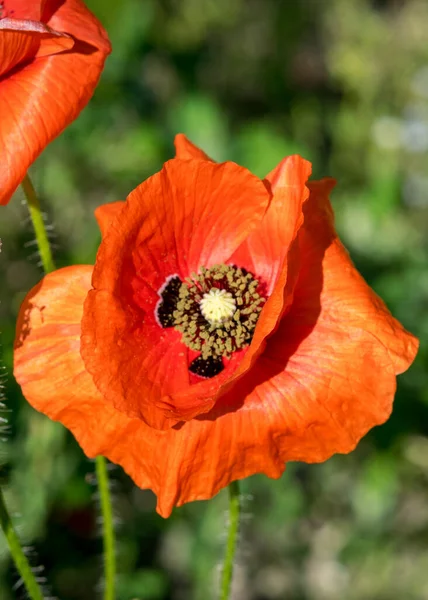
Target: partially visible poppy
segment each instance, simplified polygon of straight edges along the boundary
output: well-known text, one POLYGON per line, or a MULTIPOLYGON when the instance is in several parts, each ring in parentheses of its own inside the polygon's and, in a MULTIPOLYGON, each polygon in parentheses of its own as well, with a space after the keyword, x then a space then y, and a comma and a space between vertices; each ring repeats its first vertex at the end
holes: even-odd
POLYGON ((48 143, 54 139, 68 124, 74 120, 90 99, 98 82, 105 60, 111 49, 107 35, 102 26, 81 0, 0 0, 0 158, 1 162, 0 179, 0 205, 7 204, 13 193, 24 177, 28 168, 48 143))
POLYGON ((125 201, 101 206, 96 213, 103 237, 94 266, 72 266, 50 274, 26 296, 19 315, 15 353, 15 375, 29 403, 71 430, 88 456, 104 455, 124 468, 139 486, 152 489, 158 497, 158 513, 167 517, 175 505, 211 497, 230 482, 260 472, 277 479, 288 461, 320 462, 334 454, 350 452, 371 427, 383 423, 391 413, 397 374, 406 370, 415 357, 418 341, 393 318, 380 298, 364 282, 335 233, 329 195, 334 183, 330 178, 308 183, 311 165, 299 156, 286 157, 263 181, 232 162, 216 164, 183 136, 176 136, 177 157, 133 191, 125 201))

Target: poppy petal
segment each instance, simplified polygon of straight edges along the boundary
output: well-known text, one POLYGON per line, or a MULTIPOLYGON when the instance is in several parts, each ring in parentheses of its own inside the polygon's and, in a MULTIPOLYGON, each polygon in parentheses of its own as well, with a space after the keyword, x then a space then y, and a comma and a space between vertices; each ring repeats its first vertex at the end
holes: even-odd
MULTIPOLYGON (((290 309, 283 316, 275 333, 268 338, 266 348, 251 370, 240 379, 240 385, 221 397, 210 412, 164 431, 151 428, 139 419, 130 418, 105 401, 85 369, 79 351, 80 326, 83 302, 90 288, 91 267, 72 267, 50 274, 27 297, 19 315, 15 356, 15 374, 31 404, 70 428, 88 456, 104 455, 122 466, 139 486, 151 488, 158 496, 157 511, 166 518, 174 506, 211 497, 232 481, 261 472, 275 479, 280 476, 288 460, 316 462, 326 459, 336 452, 348 453, 370 428, 384 421, 390 413, 395 386, 395 375, 409 366, 417 350, 417 341, 401 327, 356 271, 335 233, 328 198, 332 180, 310 183, 310 197, 304 206, 304 224, 299 232, 300 268, 290 309)), ((115 234, 113 223, 106 237, 115 234)), ((110 314, 103 325, 110 325, 110 314)))
MULTIPOLYGON (((271 295, 275 287, 289 249, 303 223, 303 205, 309 195, 309 191, 306 185, 312 170, 311 163, 297 155, 286 157, 271 174, 266 177, 272 191, 273 196, 268 209, 264 216, 260 226, 247 237, 242 247, 238 249, 238 253, 246 253, 250 263, 258 277, 267 284, 267 294, 271 295)), ((243 255, 242 260, 246 260, 243 255)))
MULTIPOLYGON (((291 309, 282 319, 276 332, 268 341, 265 351, 246 378, 241 379, 240 388, 246 396, 244 403, 245 411, 262 411, 261 421, 267 425, 275 442, 270 451, 281 456, 282 460, 323 461, 336 452, 346 453, 352 450, 363 435, 373 426, 383 423, 390 414, 396 386, 396 375, 409 367, 417 352, 418 342, 392 316, 383 303, 367 285, 356 270, 334 231, 328 194, 333 184, 332 180, 310 183, 311 195, 305 206, 305 223, 299 238, 301 253, 301 267, 291 309)), ((223 397, 220 402, 230 404, 231 398, 223 397)), ((242 419, 243 411, 237 411, 236 416, 242 419)))
POLYGON ((165 517, 169 516, 174 505, 210 497, 229 483, 232 477, 244 477, 248 473, 262 470, 272 477, 278 477, 284 469, 280 459, 271 457, 269 453, 258 451, 256 446, 264 440, 263 449, 268 440, 261 437, 260 425, 257 419, 247 419, 245 427, 246 441, 239 449, 236 443, 235 414, 228 413, 215 420, 193 420, 180 427, 162 431, 149 427, 141 420, 128 417, 105 401, 85 369, 79 350, 80 326, 84 300, 89 289, 92 268, 87 265, 62 269, 49 275, 26 296, 18 318, 14 373, 26 398, 32 406, 70 429, 89 458, 101 454, 121 465, 139 486, 152 489, 158 496, 158 512, 165 517), (257 451, 253 457, 251 450, 257 451))
POLYGON ((176 158, 187 160, 188 159, 195 159, 206 160, 211 161, 210 157, 189 140, 185 135, 180 133, 175 136, 174 142, 176 153, 176 158))
POLYGON ((55 138, 80 112, 90 99, 97 83, 106 57, 110 50, 107 35, 93 15, 89 12, 80 0, 67 0, 63 2, 46 2, 42 20, 51 30, 64 32, 74 39, 74 46, 67 51, 52 54, 53 37, 45 48, 41 50, 41 55, 20 67, 8 72, 0 81, 0 152, 5 162, 0 173, 0 204, 6 204, 25 175, 28 168, 47 144, 55 138))
POLYGON ((111 224, 114 219, 119 213, 125 205, 125 201, 117 201, 102 205, 96 208, 94 212, 97 222, 101 232, 102 237, 105 236, 111 224))
MULTIPOLYGON (((310 182, 311 198, 305 218, 305 234, 302 239, 303 266, 307 265, 313 260, 309 250, 317 245, 319 250, 329 237, 333 240, 325 253, 323 261, 323 276, 324 282, 321 302, 330 322, 335 325, 340 324, 344 329, 348 326, 362 329, 368 332, 386 348, 397 374, 401 373, 407 369, 413 361, 418 348, 418 340, 411 334, 393 317, 384 303, 366 283, 353 264, 348 253, 334 232, 333 213, 329 199, 329 193, 332 187, 332 179, 310 182)), ((310 287, 301 285, 300 289, 310 295, 310 287)))
POLYGON ((74 39, 70 36, 66 34, 61 34, 51 29, 40 41, 40 45, 36 53, 35 58, 39 58, 49 56, 72 49, 75 43, 74 39))
POLYGON ((27 19, 35 21, 39 21, 41 16, 41 0, 3 0, 2 5, 2 12, 0 9, 0 18, 2 16, 7 18, 22 19, 27 19))
POLYGON ((72 36, 79 42, 86 44, 81 46, 82 53, 89 52, 91 61, 86 65, 90 68, 95 66, 95 58, 104 62, 105 58, 111 51, 111 47, 108 36, 101 24, 91 11, 90 11, 82 0, 44 0, 42 3, 42 13, 41 20, 52 28, 57 31, 63 31, 72 36), (99 54, 104 56, 97 56, 99 54))
POLYGON ((213 162, 175 159, 166 163, 161 172, 150 178, 131 193, 118 218, 113 220, 99 250, 93 278, 94 289, 87 297, 82 325, 82 353, 85 363, 101 392, 119 409, 132 416, 139 416, 155 427, 171 426, 176 421, 210 409, 214 392, 227 373, 223 373, 216 382, 203 382, 192 386, 192 398, 188 397, 189 381, 187 351, 176 331, 163 329, 155 322, 155 307, 159 299, 158 292, 169 276, 178 274, 182 280, 201 267, 224 262, 260 222, 271 198, 262 181, 234 163, 217 164, 213 162), (124 290, 133 279, 146 288, 144 304, 132 308, 133 296, 123 301, 124 290), (173 417, 172 408, 176 394, 183 399, 182 413, 173 417), (104 326, 108 314, 109 328, 104 326), (118 339, 123 341, 119 348, 118 339))
MULTIPOLYGON (((5 31, 0 28, 0 77, 16 66, 17 65, 33 57, 39 45, 37 37, 30 34, 17 31, 5 31)), ((0 27, 2 22, 0 20, 0 27)))
POLYGON ((192 501, 209 499, 234 480, 244 478, 253 473, 263 473, 272 478, 279 478, 284 470, 285 465, 278 453, 275 454, 271 428, 266 424, 262 424, 254 412, 245 415, 243 410, 239 417, 234 413, 226 413, 210 420, 198 418, 166 431, 159 431, 151 428, 136 419, 132 419, 126 431, 126 437, 122 434, 107 450, 106 455, 113 462, 120 464, 139 487, 152 489, 157 497, 157 512, 164 517, 169 517, 174 506, 179 506, 192 501))
MULTIPOLYGON (((140 487, 153 489, 158 495, 158 511, 167 517, 175 504, 205 498, 227 484, 227 477, 221 469, 216 476, 217 459, 230 461, 227 455, 227 435, 231 432, 230 425, 223 431, 223 420, 218 423, 194 421, 181 427, 163 432, 151 428, 139 419, 133 419, 116 410, 102 398, 85 368, 79 351, 80 326, 84 300, 91 286, 91 266, 67 267, 50 274, 27 295, 19 313, 15 351, 14 374, 26 398, 32 406, 71 430, 87 456, 94 457, 100 454, 121 465, 140 487), (210 454, 214 451, 212 462, 206 462, 205 448, 210 454), (182 484, 178 474, 182 469, 184 477, 182 484)), ((282 469, 273 465, 268 473, 277 477, 282 469)), ((242 458, 238 457, 236 469, 243 465, 242 458)), ((256 431, 250 427, 249 436, 256 431)))
POLYGON ((81 352, 86 367, 93 377, 96 385, 105 398, 113 404, 116 408, 129 416, 142 418, 153 427, 163 429, 171 427, 180 419, 159 408, 163 396, 167 396, 172 386, 187 386, 189 382, 186 353, 177 331, 170 329, 161 330, 148 313, 144 315, 133 312, 105 290, 91 290, 85 303, 82 325, 81 352))
POLYGON ((299 250, 296 241, 298 233, 303 223, 303 206, 309 195, 309 190, 306 184, 311 172, 311 163, 297 155, 285 158, 266 179, 273 192, 273 197, 259 227, 251 233, 229 261, 246 268, 254 273, 266 284, 268 298, 258 321, 251 345, 233 378, 228 381, 229 386, 254 364, 255 359, 263 350, 266 338, 275 328, 282 314, 291 304, 299 267, 299 250))
MULTIPOLYGON (((65 268, 51 273, 29 292, 21 307, 18 319, 14 358, 14 373, 17 380, 21 385, 26 398, 34 408, 43 412, 56 420, 62 420, 62 414, 66 414, 72 401, 80 405, 79 410, 83 415, 88 408, 89 396, 98 395, 89 375, 85 369, 80 354, 80 323, 84 299, 91 286, 92 266, 76 266, 65 268)), ((89 426, 85 431, 83 444, 87 436, 89 441, 92 434, 89 426)), ((72 421, 76 406, 70 408, 69 416, 72 421)))
MULTIPOLYGON (((299 236, 302 258, 302 266, 292 306, 251 371, 241 378, 240 385, 221 397, 210 412, 184 424, 181 429, 170 431, 156 442, 157 480, 150 474, 152 488, 158 495, 158 511, 167 517, 172 506, 198 499, 208 498, 232 481, 260 472, 274 478, 280 477, 287 461, 321 462, 333 454, 350 452, 369 429, 384 422, 389 417, 396 386, 396 375, 408 367, 415 357, 418 343, 391 315, 358 274, 335 234, 328 194, 334 184, 332 180, 310 183, 311 195, 305 206, 305 224, 299 236)), ((137 478, 137 466, 131 462, 124 468, 137 478)))
MULTIPOLYGON (((81 320, 84 300, 91 286, 91 266, 66 267, 50 274, 27 295, 19 313, 15 351, 14 374, 26 398, 32 406, 70 429, 88 457, 94 457, 100 454, 121 465, 139 486, 152 489, 158 496, 158 512, 165 517, 169 516, 174 505, 194 500, 207 498, 229 483, 231 475, 244 477, 247 472, 260 470, 260 464, 252 460, 249 448, 254 448, 261 441, 257 419, 247 422, 247 445, 239 449, 231 445, 235 438, 234 415, 226 414, 217 421, 195 420, 177 428, 161 431, 149 427, 141 420, 128 417, 103 399, 86 370, 79 352, 81 320)), ((265 473, 277 478, 284 468, 280 460, 271 460, 269 452, 264 460, 265 473)))
POLYGON ((43 56, 67 50, 73 47, 74 41, 71 37, 65 34, 61 34, 40 23, 31 21, 20 21, 13 19, 2 19, 0 22, 0 76, 15 68, 18 65, 33 59, 37 56, 43 56))
MULTIPOLYGON (((161 171, 144 182, 128 196, 126 209, 115 226, 116 235, 109 238, 101 249, 116 253, 115 247, 119 242, 118 237, 133 235, 138 249, 141 277, 151 285, 157 291, 169 275, 177 272, 182 279, 199 270, 202 265, 207 267, 226 261, 250 233, 258 227, 270 201, 270 195, 261 181, 244 168, 230 162, 218 164, 206 161, 186 161, 174 159, 167 162, 161 171)), ((104 272, 107 278, 113 280, 104 268, 100 273, 96 267, 95 275, 100 278, 104 272)), ((109 284, 103 279, 103 286, 109 284)), ((107 262, 107 254, 103 261, 107 262)))
POLYGON ((94 457, 100 454, 105 455, 115 443, 116 436, 120 438, 124 426, 128 425, 130 419, 112 408, 99 393, 84 366, 80 353, 80 325, 85 297, 91 287, 92 266, 75 266, 58 270, 46 276, 26 297, 19 313, 14 358, 14 374, 26 398, 31 405, 54 420, 59 421, 73 432, 88 457, 94 457))

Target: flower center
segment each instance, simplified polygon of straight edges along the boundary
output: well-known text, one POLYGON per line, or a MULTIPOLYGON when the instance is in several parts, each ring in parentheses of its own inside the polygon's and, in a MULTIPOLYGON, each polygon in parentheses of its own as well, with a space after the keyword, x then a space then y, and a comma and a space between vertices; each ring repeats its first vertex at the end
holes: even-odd
POLYGON ((231 265, 220 264, 208 268, 202 267, 199 274, 192 273, 183 283, 178 276, 171 276, 159 291, 160 299, 156 308, 156 317, 161 327, 173 327, 182 334, 182 341, 186 346, 200 354, 189 366, 190 371, 204 377, 211 377, 224 370, 223 358, 229 359, 232 354, 250 344, 258 318, 266 298, 261 294, 259 281, 250 273, 244 269, 231 265))
POLYGON ((219 325, 228 320, 234 315, 236 308, 236 303, 231 293, 221 289, 212 287, 208 292, 204 294, 200 303, 200 311, 207 321, 212 325, 219 325))

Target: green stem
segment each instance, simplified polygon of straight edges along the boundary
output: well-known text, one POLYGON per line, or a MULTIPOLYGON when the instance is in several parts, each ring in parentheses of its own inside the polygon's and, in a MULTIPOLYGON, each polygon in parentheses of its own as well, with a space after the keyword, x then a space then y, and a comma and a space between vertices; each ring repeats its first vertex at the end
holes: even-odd
MULTIPOLYGON (((115 596, 114 582, 116 566, 115 562, 113 518, 106 463, 105 459, 101 456, 96 458, 96 472, 97 476, 103 522, 103 533, 105 576, 106 581, 105 585, 104 600, 114 600, 115 596)), ((45 273, 55 270, 55 265, 53 260, 45 225, 40 207, 40 203, 31 180, 27 174, 22 183, 23 190, 27 200, 28 206, 36 237, 37 244, 45 273)))
MULTIPOLYGON (((0 487, 0 524, 3 531, 10 550, 11 555, 17 570, 22 579, 29 597, 32 600, 43 600, 43 594, 39 585, 32 571, 29 563, 23 551, 18 537, 14 528, 5 503, 3 493, 0 487)), ((27 201, 36 236, 37 243, 45 272, 53 271, 55 267, 53 262, 49 244, 40 208, 40 204, 31 181, 27 175, 23 180, 22 185, 27 201)))
POLYGON ((33 225, 36 237, 37 244, 39 251, 44 271, 48 273, 55 270, 55 265, 53 260, 50 246, 40 206, 40 203, 29 175, 27 174, 21 184, 26 198, 30 215, 33 225))
POLYGON ((115 596, 115 584, 116 562, 114 545, 115 545, 112 507, 108 479, 106 459, 99 455, 96 459, 96 471, 100 496, 101 510, 103 522, 104 563, 105 573, 105 579, 104 600, 114 600, 115 596))
POLYGON ((237 545, 241 510, 240 501, 239 483, 236 481, 229 484, 229 529, 221 582, 221 587, 220 600, 229 600, 230 595, 233 572, 234 563, 237 545))
POLYGON ((43 594, 39 585, 32 571, 29 563, 23 551, 18 537, 13 526, 5 504, 3 493, 0 488, 0 523, 6 538, 14 564, 22 579, 29 597, 32 600, 43 600, 43 594))

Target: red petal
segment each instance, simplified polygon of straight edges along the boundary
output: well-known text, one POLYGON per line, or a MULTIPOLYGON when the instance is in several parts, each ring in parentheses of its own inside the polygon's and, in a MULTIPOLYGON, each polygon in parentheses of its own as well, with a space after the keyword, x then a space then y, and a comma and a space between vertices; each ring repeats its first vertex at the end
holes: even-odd
POLYGON ((0 19, 0 76, 15 68, 18 65, 32 60, 37 56, 44 56, 57 53, 72 48, 74 44, 74 40, 69 36, 54 31, 41 23, 32 21, 21 21, 13 19, 0 19))
MULTIPOLYGON (((87 455, 93 457, 101 453, 122 466, 139 486, 152 488, 158 495, 158 511, 168 517, 174 505, 197 499, 208 498, 229 482, 231 474, 245 476, 247 469, 258 470, 258 466, 251 458, 245 445, 239 448, 234 444, 235 438, 234 415, 228 414, 215 421, 193 421, 164 433, 151 428, 138 419, 131 419, 105 402, 85 368, 79 352, 80 325, 84 300, 90 288, 91 267, 79 266, 62 269, 49 275, 27 295, 21 308, 17 326, 14 374, 25 396, 33 407, 62 423, 71 430, 87 455)), ((278 477, 284 467, 268 455, 264 463, 267 474, 278 477)), ((249 445, 253 448, 260 439, 257 423, 249 421, 247 431, 249 445)))
POLYGON ((121 464, 124 469, 140 487, 152 489, 157 496, 157 511, 164 517, 168 517, 174 507, 191 501, 209 499, 233 480, 244 478, 250 474, 262 472, 273 478, 279 478, 285 467, 280 457, 274 453, 270 428, 258 419, 255 411, 250 413, 243 411, 237 417, 237 413, 227 413, 211 419, 195 419, 167 431, 157 431, 134 419, 126 431, 126 447, 124 434, 120 441, 116 438, 106 454, 114 462, 121 464))
POLYGON ((245 242, 246 250, 258 276, 268 284, 268 294, 271 295, 276 285, 282 269, 286 264, 286 259, 288 251, 303 223, 303 205, 310 194, 306 185, 312 170, 311 163, 296 154, 284 159, 266 179, 270 183, 273 194, 272 200, 259 228, 250 235, 245 242))
MULTIPOLYGON (((243 407, 237 414, 241 420, 248 412, 258 414, 272 440, 271 449, 264 448, 272 457, 280 456, 283 461, 298 460, 309 462, 323 461, 336 452, 349 453, 369 429, 385 421, 390 414, 396 385, 396 375, 409 367, 417 352, 418 342, 392 316, 381 301, 359 275, 334 232, 328 194, 332 186, 332 180, 310 183, 311 196, 305 207, 305 224, 299 239, 301 250, 301 267, 292 307, 283 318, 277 331, 269 340, 265 351, 249 374, 240 381, 240 392, 247 395, 243 407)), ((224 406, 233 399, 226 397, 220 399, 224 406)), ((244 432, 246 425, 237 421, 236 426, 244 432)))
POLYGON ((188 159, 193 159, 206 160, 214 162, 207 154, 200 149, 188 139, 185 135, 180 133, 175 136, 174 143, 176 151, 176 158, 187 160, 188 159))
MULTIPOLYGON (((86 454, 91 457, 101 454, 122 466, 139 486, 152 488, 158 495, 158 511, 165 517, 169 515, 174 505, 197 499, 208 498, 229 482, 229 474, 244 474, 249 469, 259 470, 247 454, 249 448, 231 445, 234 440, 233 414, 229 414, 215 421, 193 421, 181 427, 164 432, 150 428, 138 419, 131 419, 108 404, 98 391, 85 368, 79 352, 81 320, 84 300, 91 286, 91 267, 79 266, 62 269, 49 275, 26 296, 18 317, 14 372, 25 396, 32 406, 70 429, 86 454)), ((279 476, 283 466, 270 459, 269 454, 266 459, 266 470, 272 476, 279 476)), ((253 446, 261 439, 255 422, 247 428, 248 441, 253 446)))
POLYGON ((6 204, 26 173, 27 169, 47 144, 59 134, 70 122, 74 120, 90 98, 98 81, 105 59, 110 50, 107 36, 96 19, 79 0, 67 0, 63 2, 47 2, 44 9, 43 20, 51 29, 63 32, 75 38, 75 44, 71 50, 52 55, 52 38, 50 48, 45 47, 41 54, 49 52, 49 56, 40 56, 21 67, 8 72, 0 81, 0 152, 5 162, 0 174, 0 204, 6 204))
POLYGON ((205 161, 185 161, 174 159, 165 164, 163 170, 145 181, 130 194, 124 207, 105 241, 101 245, 95 271, 94 286, 115 291, 122 272, 121 264, 134 248, 134 260, 138 263, 139 275, 156 293, 169 275, 177 273, 183 279, 203 266, 208 266, 223 262, 232 255, 248 234, 258 226, 266 210, 269 200, 269 195, 261 181, 245 169, 233 163, 217 164, 205 161))
MULTIPOLYGON (((92 266, 74 266, 55 271, 44 278, 41 283, 31 290, 23 302, 18 319, 14 358, 14 374, 26 398, 34 408, 61 422, 73 432, 86 454, 91 457, 101 454, 106 455, 115 447, 117 460, 133 457, 126 428, 135 429, 141 422, 131 420, 111 407, 99 393, 85 368, 80 355, 80 326, 83 310, 83 302, 91 286, 92 266)), ((149 457, 143 457, 143 465, 149 457)))
MULTIPOLYGON (((151 446, 159 470, 150 474, 151 486, 158 495, 158 511, 167 517, 173 505, 210 497, 233 480, 261 472, 271 477, 279 477, 287 460, 314 462, 326 460, 335 452, 348 453, 370 428, 385 421, 390 413, 395 387, 395 374, 407 368, 413 360, 417 350, 417 340, 394 319, 358 274, 334 233, 327 196, 332 186, 331 179, 311 184, 311 197, 305 207, 305 227, 298 239, 301 245, 302 267, 292 308, 282 320, 277 332, 269 339, 266 350, 252 369, 229 394, 222 397, 210 413, 184 424, 181 429, 169 431, 151 446)), ((130 461, 125 468, 135 478, 142 477, 141 485, 147 485, 145 478, 138 473, 138 465, 130 461)))
POLYGON ((180 420, 158 408, 163 396, 167 395, 173 386, 186 386, 189 382, 186 349, 180 341, 180 336, 175 330, 167 329, 162 330, 153 320, 154 305, 150 306, 151 311, 140 315, 121 302, 106 290, 94 290, 89 293, 85 306, 82 329, 81 351, 86 367, 92 375, 97 386, 106 399, 116 408, 129 416, 141 417, 154 427, 161 429, 170 427, 180 420))
POLYGON ((89 63, 86 63, 88 67, 93 69, 96 64, 101 61, 103 63, 106 57, 111 51, 111 46, 106 32, 94 14, 86 7, 85 3, 80 0, 44 0, 42 4, 42 14, 41 21, 45 23, 55 30, 59 31, 63 31, 72 36, 78 41, 82 42, 81 51, 83 54, 87 53, 96 55, 101 54, 103 56, 93 56, 89 63))
POLYGON ((41 16, 41 0, 3 0, 2 4, 3 8, 3 14, 0 10, 0 18, 2 14, 6 17, 17 19, 28 19, 36 21, 39 21, 41 16))
POLYGON ((85 368, 79 352, 80 325, 84 300, 91 286, 91 267, 79 266, 62 269, 49 275, 27 295, 21 308, 17 326, 14 373, 26 398, 33 407, 62 423, 71 430, 88 456, 104 455, 122 466, 139 486, 152 488, 158 496, 158 511, 165 517, 169 515, 174 505, 198 499, 208 498, 230 482, 232 477, 243 477, 249 472, 263 470, 272 477, 278 477, 284 468, 281 461, 270 456, 265 447, 268 440, 261 437, 262 431, 258 420, 248 415, 245 430, 239 431, 235 425, 236 414, 228 413, 215 420, 195 420, 165 432, 152 429, 138 419, 132 419, 112 407, 99 393, 85 368), (241 446, 236 443, 238 434, 246 435, 241 446), (262 449, 257 447, 263 441, 262 449))
POLYGON ((139 486, 152 488, 158 496, 158 512, 168 517, 173 507, 193 500, 209 498, 232 481, 261 471, 271 477, 280 477, 286 460, 321 461, 338 452, 349 452, 368 429, 388 417, 395 388, 395 374, 408 366, 416 354, 417 342, 389 313, 356 272, 332 229, 331 212, 326 196, 332 183, 325 181, 311 185, 311 197, 305 207, 305 225, 299 237, 302 266, 291 309, 282 320, 277 332, 269 339, 266 350, 252 369, 229 394, 222 397, 210 413, 164 432, 152 429, 137 419, 129 419, 100 397, 84 369, 78 350, 79 327, 83 301, 89 288, 90 267, 72 268, 53 273, 27 297, 19 317, 15 372, 29 401, 36 407, 69 427, 89 457, 101 453, 123 466, 139 486))
POLYGON ((158 511, 166 517, 173 506, 194 500, 208 498, 232 481, 260 472, 275 478, 281 475, 287 460, 314 462, 325 460, 336 452, 349 452, 370 428, 384 421, 389 415, 395 388, 395 374, 408 367, 417 352, 417 342, 391 315, 358 274, 337 239, 331 221, 331 210, 327 197, 333 181, 311 183, 311 197, 305 205, 305 224, 299 236, 302 264, 292 306, 267 344, 266 350, 253 367, 230 392, 219 399, 212 411, 154 439, 146 438, 158 469, 141 473, 135 460, 127 462, 125 469, 143 486, 149 485, 158 495, 158 511))
POLYGON ((100 229, 102 237, 105 236, 110 226, 114 219, 120 212, 125 205, 125 201, 119 201, 106 204, 100 206, 95 209, 95 216, 97 220, 98 225, 100 229))
MULTIPOLYGON (((0 29, 0 76, 12 69, 18 64, 31 58, 34 56, 39 45, 39 41, 37 36, 17 31, 4 31, 0 29)), ((0 20, 0 26, 3 23, 0 20)))
POLYGON ((267 178, 268 184, 272 187, 273 197, 260 226, 252 232, 231 258, 230 262, 246 268, 252 272, 266 284, 269 298, 265 305, 258 321, 251 345, 234 376, 227 382, 229 386, 251 367, 257 357, 263 350, 267 336, 274 330, 282 314, 291 304, 297 275, 299 271, 299 253, 296 238, 303 223, 303 206, 309 195, 306 183, 311 171, 311 163, 296 155, 285 158, 267 178))
MULTIPOLYGON (((329 192, 334 184, 330 178, 320 181, 310 183, 311 201, 308 205, 308 215, 304 218, 309 224, 304 228, 310 232, 302 239, 303 254, 307 268, 312 259, 310 251, 317 243, 319 250, 329 237, 333 240, 325 253, 323 263, 323 292, 321 298, 321 305, 328 321, 335 327, 339 325, 344 329, 348 327, 361 329, 369 333, 386 348, 392 362, 395 373, 399 374, 406 370, 414 360, 419 344, 417 339, 406 331, 403 327, 390 313, 384 303, 366 283, 354 266, 347 252, 334 232, 332 209, 328 198, 329 192)), ((305 301, 310 303, 308 292, 305 301)), ((308 286, 301 289, 309 290, 308 286)))
POLYGON ((86 420, 86 425, 80 437, 80 442, 90 452, 93 436, 97 427, 96 420, 85 419, 91 409, 90 402, 99 395, 90 377, 85 370, 79 351, 80 343, 80 323, 84 299, 91 286, 92 266, 77 266, 62 269, 47 276, 27 295, 21 307, 18 319, 14 358, 14 374, 26 398, 34 408, 47 414, 53 419, 62 421, 68 427, 73 429, 73 423, 86 420))
POLYGON ((142 278, 154 284, 154 289, 158 290, 167 276, 177 272, 183 279, 203 266, 224 263, 248 235, 258 227, 270 200, 268 193, 260 180, 245 169, 229 162, 220 164, 204 161, 185 161, 174 159, 166 164, 160 173, 139 186, 129 197, 129 202, 138 207, 135 221, 144 222, 137 239, 141 263, 146 265, 142 278), (158 272, 154 280, 152 275, 154 268, 158 272))
MULTIPOLYGON (((119 409, 132 416, 139 416, 155 427, 168 427, 176 421, 210 409, 219 385, 230 376, 228 369, 215 380, 193 385, 189 396, 189 384, 187 350, 181 343, 177 332, 161 329, 154 319, 155 307, 159 298, 157 293, 168 277, 176 273, 183 279, 201 267, 223 262, 259 223, 269 202, 269 195, 263 183, 244 169, 232 163, 217 164, 205 161, 186 161, 175 159, 166 164, 161 172, 153 176, 132 192, 118 218, 112 224, 100 247, 93 278, 94 292, 89 293, 83 321, 82 352, 86 365, 102 393, 119 409), (136 302, 132 295, 125 297, 131 286, 144 287, 144 302, 136 302), (174 413, 173 406, 180 406, 179 414, 174 413), (104 327, 107 319, 110 327, 104 327)), ((237 368, 233 361, 229 368, 237 368)))

